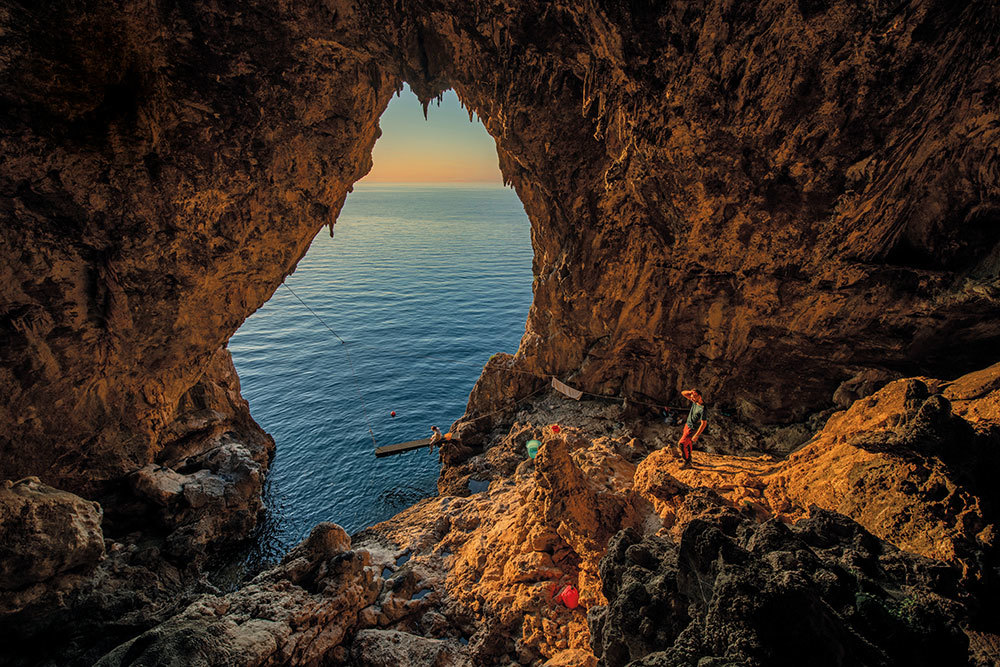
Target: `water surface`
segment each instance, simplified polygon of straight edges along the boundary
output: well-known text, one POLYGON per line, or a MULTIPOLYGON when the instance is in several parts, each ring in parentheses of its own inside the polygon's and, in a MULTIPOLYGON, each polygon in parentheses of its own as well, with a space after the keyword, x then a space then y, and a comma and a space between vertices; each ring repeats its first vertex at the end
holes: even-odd
POLYGON ((287 550, 320 521, 334 521, 353 534, 436 492, 437 458, 422 450, 376 460, 358 390, 362 392, 378 445, 430 436, 431 424, 445 429, 463 413, 469 392, 490 354, 517 350, 531 298, 531 251, 528 220, 514 191, 496 186, 361 185, 349 196, 331 238, 324 228, 287 283, 346 343, 358 378, 356 385, 342 344, 283 287, 240 328, 229 344, 253 417, 276 439, 277 451, 270 475, 268 499, 274 536, 271 552, 287 550))

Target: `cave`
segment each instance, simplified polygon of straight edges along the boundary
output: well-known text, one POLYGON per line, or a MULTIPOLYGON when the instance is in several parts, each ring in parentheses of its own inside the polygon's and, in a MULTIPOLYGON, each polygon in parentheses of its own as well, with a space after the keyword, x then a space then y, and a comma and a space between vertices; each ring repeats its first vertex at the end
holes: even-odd
POLYGON ((887 665, 910 649, 865 634, 860 618, 900 638, 930 623, 946 654, 989 665, 997 634, 980 609, 996 579, 994 473, 1000 324, 997 120, 1000 8, 988 1, 702 3, 338 0, 115 3, 97 0, 74 7, 12 2, 0 9, 3 32, 0 98, 0 267, 0 456, 4 542, 0 622, 15 644, 9 663, 158 664, 196 649, 212 665, 242 645, 245 664, 374 664, 402 646, 412 660, 617 665, 655 653, 660 664, 697 664, 699 658, 766 661, 767 634, 739 621, 737 608, 762 580, 790 587, 780 568, 801 573, 812 587, 768 591, 762 610, 791 599, 851 659, 887 665), (439 494, 356 536, 324 523, 254 583, 229 593, 198 583, 205 558, 254 531, 274 442, 251 418, 225 343, 289 276, 320 228, 335 223, 351 187, 369 171, 380 115, 405 81, 426 105, 450 87, 496 140, 503 179, 515 189, 532 224, 533 300, 520 348, 487 363, 454 430, 464 447, 443 450, 439 494), (739 483, 672 467, 642 406, 675 403, 694 385, 728 422, 714 457, 747 454, 745 441, 773 443, 774 468, 745 459, 739 483), (551 376, 591 394, 623 397, 622 411, 539 401, 518 413, 513 401, 541 391, 551 376), (540 612, 545 584, 570 578, 581 591, 580 609, 540 612), (662 617, 634 636, 620 619, 654 612, 633 604, 640 590, 662 617), (444 566, 465 586, 410 599, 444 566), (141 580, 125 603, 108 604, 109 581, 141 580), (489 606, 488 570, 517 591, 489 606), (522 525, 519 552, 497 530, 516 516, 522 525), (296 622, 260 602, 282 589, 296 622), (708 614, 692 586, 711 582, 717 615, 708 614), (544 442, 529 470, 519 452, 530 435, 544 442), (470 479, 494 481, 471 501, 459 489, 470 479), (551 426, 570 415, 605 434, 551 426), (57 647, 39 639, 66 625, 75 628, 57 647), (666 583, 636 581, 628 559, 666 583), (892 597, 908 567, 911 597, 892 597), (843 559, 850 539, 865 576, 843 559), (813 552, 810 562, 768 555, 796 551, 813 552), (501 555, 474 554, 470 534, 501 555), (610 470, 599 489, 589 472, 610 470), (397 567, 402 551, 422 556, 397 567))
POLYGON ((322 228, 295 270, 269 300, 243 323, 227 344, 254 420, 275 439, 275 457, 269 468, 266 503, 280 554, 305 538, 316 523, 332 519, 350 533, 380 522, 436 492, 440 463, 424 446, 393 456, 377 456, 378 448, 423 439, 432 424, 447 427, 463 414, 468 395, 483 366, 495 352, 516 352, 531 299, 531 247, 528 221, 516 193, 502 184, 494 142, 477 120, 469 117, 454 94, 446 92, 425 114, 418 99, 406 88, 393 98, 379 122, 381 134, 373 151, 373 170, 352 188, 332 233, 322 228))

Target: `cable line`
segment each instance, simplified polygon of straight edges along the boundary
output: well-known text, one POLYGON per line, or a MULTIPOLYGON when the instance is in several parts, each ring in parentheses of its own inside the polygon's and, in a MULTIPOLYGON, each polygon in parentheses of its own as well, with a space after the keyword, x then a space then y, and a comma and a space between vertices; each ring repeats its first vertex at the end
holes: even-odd
POLYGON ((342 338, 316 313, 296 294, 288 284, 283 282, 282 285, 325 327, 339 340, 343 347, 346 356, 350 366, 353 382, 359 397, 373 446, 377 448, 377 444, 373 431, 372 424, 358 378, 346 341, 342 338))
MULTIPOLYGON (((360 385, 354 364, 349 352, 347 342, 298 296, 286 282, 281 284, 341 343, 350 366, 353 383, 359 397, 371 439, 374 447, 378 448, 374 434, 370 417, 360 385)), ((654 408, 682 411, 686 408, 653 403, 623 396, 615 396, 579 390, 581 394, 596 398, 616 401, 621 400, 654 408)), ((474 418, 483 418, 506 411, 549 388, 550 385, 546 385, 520 399, 515 400, 509 407, 503 407, 485 414, 478 415, 474 418)), ((557 379, 551 375, 507 367, 498 370, 533 376, 538 379, 557 379)), ((465 364, 466 362, 444 358, 434 355, 410 355, 416 358, 436 359, 440 361, 465 364)), ((374 346, 358 343, 362 346, 378 349, 374 346)))

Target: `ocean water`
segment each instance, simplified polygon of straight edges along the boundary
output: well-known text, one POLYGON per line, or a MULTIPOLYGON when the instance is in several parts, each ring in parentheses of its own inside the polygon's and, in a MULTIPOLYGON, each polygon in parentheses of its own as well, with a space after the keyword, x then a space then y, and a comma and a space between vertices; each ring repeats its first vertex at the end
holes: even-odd
POLYGON ((429 436, 431 424, 445 429, 463 413, 467 398, 484 364, 493 353, 517 351, 531 299, 531 250, 529 222, 514 191, 497 186, 359 185, 348 198, 331 238, 324 228, 286 284, 345 341, 356 373, 352 373, 343 344, 283 286, 243 325, 228 344, 253 416, 276 440, 277 448, 268 483, 269 551, 276 554, 296 544, 319 521, 334 521, 352 533, 387 518, 436 491, 438 460, 424 449, 376 460, 358 390, 362 393, 377 443, 383 445, 429 436))

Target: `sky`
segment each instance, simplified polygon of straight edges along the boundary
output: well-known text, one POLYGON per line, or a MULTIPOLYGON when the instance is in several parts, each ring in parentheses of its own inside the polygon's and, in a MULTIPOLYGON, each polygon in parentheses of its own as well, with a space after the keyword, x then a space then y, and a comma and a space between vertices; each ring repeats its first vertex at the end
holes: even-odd
POLYGON ((470 122, 468 112, 462 108, 456 94, 452 90, 446 91, 440 106, 433 100, 428 109, 428 118, 425 122, 421 105, 407 85, 404 90, 392 99, 380 120, 382 136, 376 143, 373 153, 373 168, 361 183, 394 182, 477 182, 502 183, 495 143, 477 118, 470 122))

